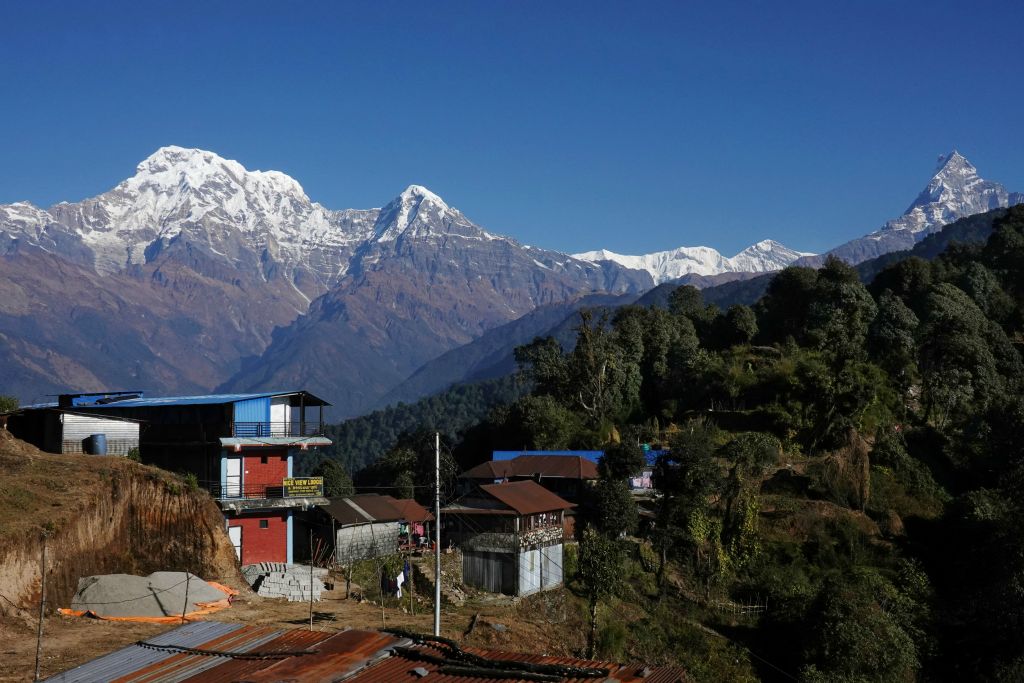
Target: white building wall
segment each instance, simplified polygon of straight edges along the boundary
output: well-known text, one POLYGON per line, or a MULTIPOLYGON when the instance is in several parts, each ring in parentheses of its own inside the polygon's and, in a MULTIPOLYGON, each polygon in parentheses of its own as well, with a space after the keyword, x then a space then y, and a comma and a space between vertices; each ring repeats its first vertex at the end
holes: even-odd
POLYGON ((271 436, 287 436, 291 417, 289 407, 289 401, 288 397, 272 398, 270 408, 271 436))
POLYGON ((92 434, 106 434, 108 455, 126 455, 130 449, 139 447, 139 424, 135 422, 105 418, 93 415, 62 413, 60 417, 62 424, 62 436, 61 453, 84 453, 84 440, 92 434))
POLYGON ((519 571, 519 578, 518 595, 528 595, 539 591, 541 587, 541 554, 539 549, 529 549, 521 552, 518 557, 519 571))
POLYGON ((542 582, 541 589, 544 590, 558 586, 562 584, 563 578, 562 565, 563 567, 563 544, 548 546, 541 549, 542 561, 542 582))

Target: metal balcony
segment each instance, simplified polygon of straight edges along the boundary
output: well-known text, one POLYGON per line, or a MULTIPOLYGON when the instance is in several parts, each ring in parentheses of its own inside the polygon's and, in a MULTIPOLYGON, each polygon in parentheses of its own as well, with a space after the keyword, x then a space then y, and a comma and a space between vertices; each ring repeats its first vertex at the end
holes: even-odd
POLYGON ((322 436, 324 432, 324 426, 322 422, 232 422, 232 437, 241 438, 301 437, 322 436))

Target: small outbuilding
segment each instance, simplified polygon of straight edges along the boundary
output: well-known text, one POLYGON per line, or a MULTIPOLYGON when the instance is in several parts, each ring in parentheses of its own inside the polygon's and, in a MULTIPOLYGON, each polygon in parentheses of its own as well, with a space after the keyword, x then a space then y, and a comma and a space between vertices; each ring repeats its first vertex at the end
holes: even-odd
POLYGON ((319 506, 333 520, 334 534, 334 558, 340 564, 349 564, 356 561, 395 554, 398 550, 402 512, 394 503, 395 499, 389 496, 374 494, 360 494, 331 500, 330 504, 319 506))
POLYGON ((474 493, 464 496, 457 504, 449 505, 442 510, 443 535, 461 549, 463 557, 463 583, 492 592, 519 596, 527 595, 561 585, 563 580, 564 515, 573 505, 532 480, 522 481, 480 485, 474 493))

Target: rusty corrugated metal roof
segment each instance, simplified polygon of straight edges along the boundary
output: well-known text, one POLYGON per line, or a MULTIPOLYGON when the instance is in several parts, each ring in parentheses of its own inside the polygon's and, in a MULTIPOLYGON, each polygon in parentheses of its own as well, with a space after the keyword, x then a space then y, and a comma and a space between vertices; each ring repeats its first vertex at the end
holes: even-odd
POLYGON ((521 455, 510 460, 493 460, 482 463, 464 472, 460 477, 472 479, 498 479, 514 477, 531 477, 535 476, 587 480, 593 480, 598 478, 597 464, 581 456, 559 455, 521 455))
POLYGON ((363 524, 374 522, 398 521, 403 518, 401 512, 392 504, 393 498, 377 494, 360 494, 341 498, 333 499, 329 505, 320 506, 340 524, 344 525, 363 524))
MULTIPOLYGON (((219 666, 229 659, 187 652, 178 652, 168 649, 170 656, 160 661, 133 671, 116 678, 109 679, 111 683, 173 683, 202 674, 206 671, 219 666)), ((265 627, 239 628, 211 639, 195 647, 201 650, 235 652, 251 652, 262 651, 265 645, 281 634, 281 631, 265 627)), ((145 646, 135 645, 141 649, 152 649, 145 646)))
POLYGON ((245 679, 246 683, 279 683, 284 680, 290 683, 333 683, 387 655, 387 649, 405 641, 391 635, 378 632, 351 630, 336 634, 318 644, 318 655, 294 658, 276 663, 258 672, 247 675, 245 679))
POLYGON ((481 489, 521 515, 532 514, 573 508, 573 505, 542 486, 531 480, 497 484, 481 485, 481 489))
MULTIPOLYGON (((56 683, 89 683, 100 682, 107 683, 141 669, 170 658, 175 653, 167 650, 143 648, 136 645, 131 645, 88 662, 51 677, 45 680, 56 683)), ((183 647, 198 647, 210 640, 242 628, 242 624, 232 624, 210 621, 187 624, 171 631, 150 638, 147 642, 157 646, 168 645, 177 645, 183 647)))
POLYGON ((434 515, 423 506, 413 499, 392 499, 391 504, 397 508, 401 513, 404 520, 408 522, 425 522, 434 520, 434 515))
MULTIPOLYGON (((265 669, 275 663, 273 660, 261 659, 250 660, 234 659, 227 659, 213 669, 204 671, 192 677, 184 679, 182 683, 231 683, 242 680, 248 680, 251 675, 265 669)), ((284 632, 260 648, 260 652, 271 653, 307 651, 318 651, 320 643, 329 638, 334 634, 297 629, 293 629, 284 632)), ((312 658, 317 655, 307 655, 312 658)))
MULTIPOLYGON (((682 667, 646 667, 642 665, 625 665, 608 662, 584 660, 573 658, 506 652, 466 647, 464 651, 492 661, 524 662, 534 664, 557 665, 576 668, 603 669, 608 673, 604 676, 566 676, 560 683, 604 683, 610 679, 622 683, 686 683, 690 681, 682 667)), ((494 675, 477 675, 470 673, 440 672, 449 667, 401 653, 393 653, 392 656, 346 680, 346 683, 394 683, 398 681, 413 681, 421 679, 412 671, 421 667, 429 673, 422 679, 431 683, 493 683, 498 677, 494 675)), ((446 657, 443 649, 425 645, 418 645, 411 649, 425 654, 430 658, 446 657)), ((529 678, 517 678, 513 675, 499 677, 508 683, 527 682, 529 678)))
MULTIPOLYGON (((426 669, 430 683, 493 683, 494 675, 481 676, 474 670, 457 669, 471 665, 458 662, 445 645, 415 644, 408 638, 375 631, 349 630, 334 634, 301 630, 280 631, 264 627, 198 621, 150 639, 145 645, 134 644, 47 680, 80 683, 210 683, 244 681, 248 683, 332 683, 343 679, 348 683, 389 683, 418 680, 415 669, 426 669), (251 659, 228 656, 226 652, 262 657, 251 659), (216 651, 223 654, 199 653, 191 650, 216 651)), ((629 665, 464 647, 463 651, 494 662, 509 662, 504 679, 513 683, 529 679, 517 677, 514 662, 606 670, 607 675, 585 676, 568 671, 560 683, 604 683, 608 678, 624 683, 683 683, 688 681, 683 668, 629 665)))
POLYGON ((491 460, 479 464, 467 470, 460 475, 461 478, 472 479, 482 479, 489 480, 502 479, 512 475, 513 470, 512 461, 501 461, 491 460))

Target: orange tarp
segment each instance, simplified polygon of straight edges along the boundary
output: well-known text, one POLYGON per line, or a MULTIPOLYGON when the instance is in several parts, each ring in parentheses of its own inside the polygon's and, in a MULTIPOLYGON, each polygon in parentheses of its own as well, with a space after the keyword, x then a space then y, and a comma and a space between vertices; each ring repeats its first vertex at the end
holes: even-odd
POLYGON ((225 593, 226 597, 220 600, 209 602, 197 602, 196 604, 200 609, 182 615, 156 617, 134 616, 109 617, 101 616, 90 610, 82 611, 59 607, 58 612, 65 616, 86 617, 110 621, 120 621, 150 623, 164 623, 169 624, 195 620, 229 607, 232 599, 239 592, 218 582, 208 581, 209 585, 225 593))

